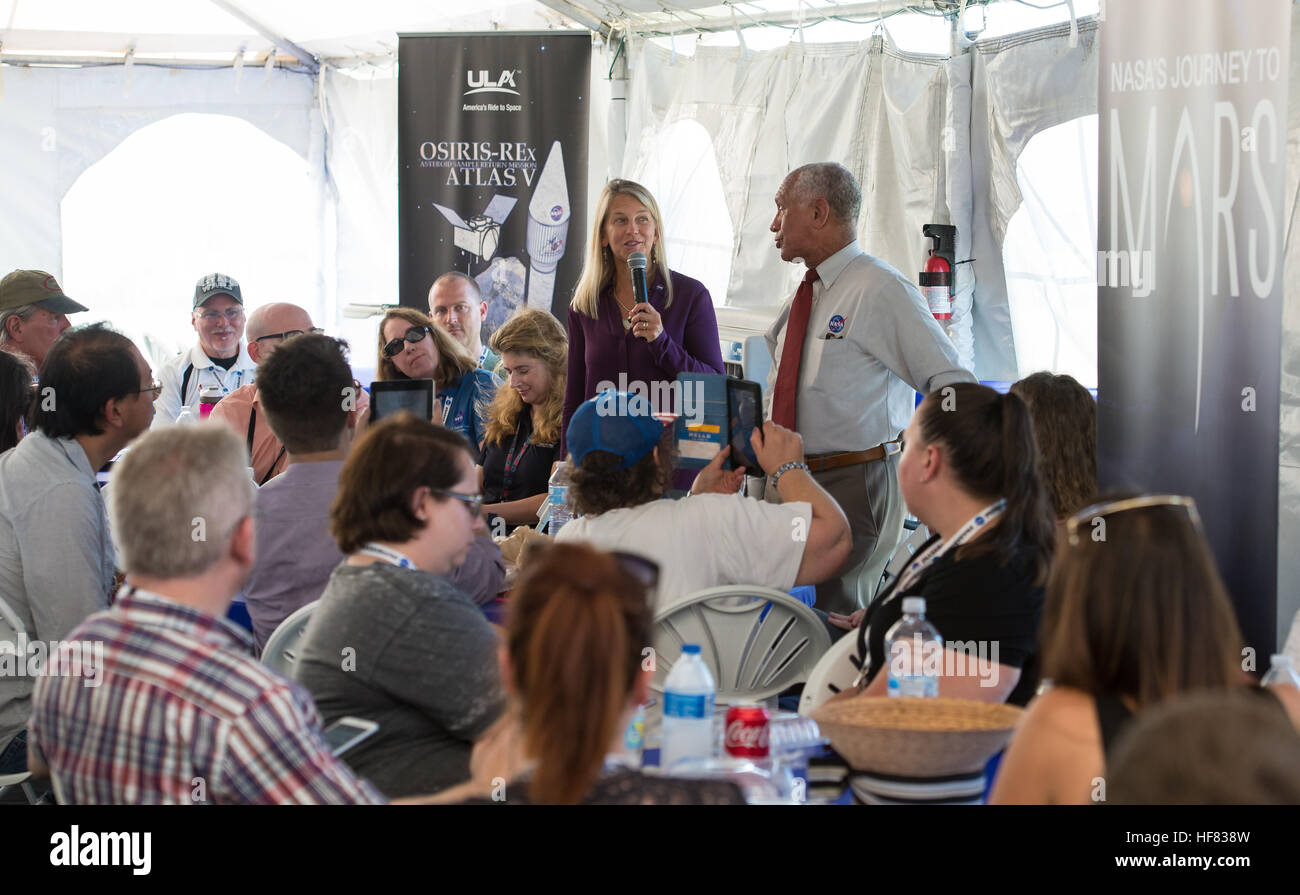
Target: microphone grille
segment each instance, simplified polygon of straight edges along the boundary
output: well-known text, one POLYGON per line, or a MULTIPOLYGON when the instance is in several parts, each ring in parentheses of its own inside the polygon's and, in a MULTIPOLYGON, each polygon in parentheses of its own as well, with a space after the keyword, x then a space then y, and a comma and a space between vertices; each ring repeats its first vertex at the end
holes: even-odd
POLYGON ((627 262, 630 269, 646 269, 648 265, 647 256, 641 252, 635 252, 630 255, 627 262))

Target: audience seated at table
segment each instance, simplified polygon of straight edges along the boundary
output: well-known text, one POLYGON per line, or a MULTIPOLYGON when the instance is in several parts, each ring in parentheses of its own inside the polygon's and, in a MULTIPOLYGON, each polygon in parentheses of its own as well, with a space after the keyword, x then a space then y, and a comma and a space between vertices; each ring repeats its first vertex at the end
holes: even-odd
POLYGON ((1038 474, 1034 435, 1027 408, 1016 395, 1001 395, 986 386, 959 382, 925 398, 906 429, 898 471, 900 490, 909 510, 935 534, 917 552, 911 565, 865 609, 846 616, 831 614, 831 623, 858 628, 859 654, 869 653, 870 669, 865 694, 880 697, 887 693, 885 634, 901 617, 902 597, 925 597, 927 617, 946 643, 939 696, 1026 705, 1038 686, 1038 632, 1046 578, 1056 530, 1038 474), (954 647, 973 643, 984 662, 960 655, 954 647))
POLYGON ((1096 403, 1089 392, 1070 375, 1036 372, 1012 385, 1010 391, 1022 399, 1030 411, 1039 453, 1039 474, 1058 522, 1058 537, 1062 535, 1064 519, 1095 501, 1097 489, 1097 444, 1096 403))
POLYGON ((519 309, 491 338, 492 351, 501 357, 498 368, 507 380, 498 390, 487 412, 486 432, 480 470, 486 513, 501 519, 507 529, 523 524, 537 524, 537 514, 548 492, 548 480, 557 457, 564 397, 568 339, 558 320, 548 312, 532 308, 519 309))
POLYGON ((482 448, 486 429, 486 410, 500 382, 491 372, 480 368, 478 358, 472 357, 465 348, 425 314, 412 308, 398 307, 390 309, 381 320, 378 337, 377 380, 430 379, 434 380, 434 420, 465 436, 473 444, 476 460, 482 448))
POLYGON ((501 663, 502 678, 512 698, 509 712, 475 748, 472 780, 432 801, 471 801, 510 804, 744 804, 744 796, 734 784, 724 781, 698 781, 650 776, 625 766, 619 757, 625 731, 638 706, 648 701, 654 669, 644 661, 644 645, 651 641, 653 616, 644 576, 654 568, 639 557, 603 553, 579 544, 554 544, 539 555, 524 574, 512 599, 501 663))
MULTIPOLYGON (((696 478, 690 496, 679 500, 661 500, 669 485, 675 452, 671 429, 654 418, 649 402, 641 395, 608 391, 581 404, 570 423, 566 442, 574 465, 570 493, 580 517, 568 522, 556 538, 562 542, 587 541, 602 549, 634 551, 655 561, 662 568, 656 604, 662 609, 704 588, 730 584, 755 584, 786 591, 798 585, 814 584, 836 574, 852 547, 847 518, 831 496, 814 481, 806 467, 787 469, 777 481, 781 504, 758 501, 737 493, 744 471, 721 469, 729 448, 724 448, 696 478)), ((770 422, 755 431, 752 444, 759 463, 768 471, 804 461, 800 435, 770 422)))
POLYGON ((28 357, 0 349, 0 454, 14 447, 28 432, 28 413, 33 402, 36 368, 28 357))
MULTIPOLYGON (((99 323, 66 331, 50 347, 41 370, 41 394, 34 411, 35 430, 0 458, 0 596, 15 614, 29 643, 62 640, 91 613, 107 608, 116 586, 115 556, 104 500, 97 486, 96 472, 150 426, 156 392, 149 365, 129 339, 99 323)), ((25 769, 24 744, 33 680, 29 675, 0 674, 0 774, 19 773, 25 769)))
POLYGON ((222 426, 165 427, 141 439, 116 467, 111 502, 113 530, 129 577, 112 608, 93 615, 68 635, 62 674, 37 677, 29 733, 33 772, 49 773, 61 804, 314 804, 379 803, 383 797, 333 756, 321 733, 319 717, 307 692, 253 659, 249 634, 223 618, 253 565, 255 545, 251 512, 254 488, 246 473, 247 458, 242 440, 222 426))
MULTIPOLYGON (((323 335, 305 334, 287 341, 259 365, 259 403, 276 439, 285 445, 290 466, 260 489, 256 501, 258 557, 244 594, 259 650, 277 626, 297 608, 318 599, 343 555, 330 532, 330 509, 338 491, 339 476, 354 437, 355 427, 364 411, 361 403, 346 400, 356 390, 343 342, 323 335)), ((452 570, 447 579, 481 605, 499 594, 505 572, 499 549, 486 534, 476 538, 464 562, 452 570)))
MULTIPOLYGON (((1232 608, 1189 498, 1153 496, 1121 500, 1089 507, 1067 520, 1067 538, 1059 547, 1049 581, 1042 634, 1044 675, 1053 685, 1030 705, 1002 762, 991 800, 998 803, 1085 803, 1091 801, 1096 779, 1107 777, 1111 755, 1122 732, 1151 707, 1190 691, 1219 691, 1249 683, 1243 668, 1243 640, 1232 608)), ((1272 697, 1300 718, 1300 692, 1279 687, 1272 697)))
POLYGON ((500 715, 504 701, 496 665, 497 636, 475 602, 445 577, 462 562, 483 527, 472 448, 462 435, 405 412, 375 424, 345 459, 331 516, 333 533, 347 560, 334 570, 307 627, 293 674, 310 689, 327 723, 351 715, 378 723, 378 732, 346 754, 347 763, 390 796, 435 792, 468 778, 471 745, 500 715))
POLYGON ((1190 693, 1145 711, 1116 746, 1102 792, 1096 792, 1110 805, 1300 805, 1300 736, 1292 720, 1265 691, 1251 688, 1190 693))

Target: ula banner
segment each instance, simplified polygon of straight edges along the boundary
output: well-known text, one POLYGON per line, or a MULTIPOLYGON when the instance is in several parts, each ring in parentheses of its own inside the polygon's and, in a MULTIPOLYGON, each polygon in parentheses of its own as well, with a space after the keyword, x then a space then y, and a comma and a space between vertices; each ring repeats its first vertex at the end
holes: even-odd
POLYGON ((482 332, 483 342, 520 305, 544 309, 566 320, 565 309, 581 271, 585 226, 591 41, 586 31, 506 34, 402 35, 399 40, 399 187, 401 304, 426 309, 429 288, 438 275, 455 270, 475 277, 488 304, 482 332))
POLYGON ((1193 496, 1248 643, 1265 657, 1276 648, 1276 604, 1280 350, 1290 6, 1289 0, 1145 0, 1103 3, 1099 52, 1098 335, 1099 375, 1099 471, 1101 488, 1132 488, 1193 496))

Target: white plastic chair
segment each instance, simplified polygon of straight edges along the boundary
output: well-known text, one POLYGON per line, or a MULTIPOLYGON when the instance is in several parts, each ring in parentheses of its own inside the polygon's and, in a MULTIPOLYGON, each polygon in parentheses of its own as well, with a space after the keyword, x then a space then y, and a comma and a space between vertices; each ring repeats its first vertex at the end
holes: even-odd
POLYGON ((833 644, 808 675, 799 702, 799 714, 806 716, 838 692, 851 686, 860 671, 859 659, 856 655, 857 630, 848 632, 833 644))
POLYGON ((656 618, 656 671, 652 688, 662 693, 664 682, 686 643, 699 644, 703 661, 709 666, 717 687, 717 704, 727 704, 747 700, 760 701, 774 696, 803 680, 830 645, 830 638, 820 618, 810 608, 784 592, 757 586, 725 586, 702 590, 660 611, 656 618))
POLYGON ((298 660, 298 650, 313 612, 319 600, 304 605, 289 615, 272 633, 268 639, 262 655, 262 662, 269 667, 287 677, 291 677, 298 660))

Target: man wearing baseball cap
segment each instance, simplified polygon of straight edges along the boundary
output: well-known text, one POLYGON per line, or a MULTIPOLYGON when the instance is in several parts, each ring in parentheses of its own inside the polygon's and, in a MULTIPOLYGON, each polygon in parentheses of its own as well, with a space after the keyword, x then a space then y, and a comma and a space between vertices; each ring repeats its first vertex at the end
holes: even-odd
POLYGON ((768 421, 753 431, 752 446, 761 467, 772 474, 783 502, 778 506, 738 494, 743 471, 721 469, 731 447, 726 445, 696 477, 689 496, 680 500, 660 500, 670 482, 675 452, 671 431, 654 418, 649 400, 640 395, 606 390, 580 406, 571 419, 565 439, 573 466, 570 489, 579 516, 566 524, 557 535, 557 541, 589 541, 602 550, 634 552, 653 560, 661 566, 656 609, 663 609, 702 589, 729 584, 757 584, 788 591, 797 585, 813 584, 835 575, 852 547, 846 516, 832 497, 813 480, 804 461, 800 435, 768 421))
POLYGON ((227 274, 214 273, 202 277, 195 286, 192 309, 192 324, 198 334, 198 343, 190 350, 170 360, 159 370, 158 378, 164 388, 157 403, 155 426, 170 424, 188 407, 197 418, 200 392, 207 387, 215 387, 223 396, 255 380, 256 363, 250 356, 242 339, 245 325, 244 304, 239 283, 227 274))
POLYGON ((0 349, 28 356, 39 369, 54 341, 70 326, 66 314, 84 312, 89 309, 66 296, 53 276, 42 270, 15 270, 0 280, 0 349))

